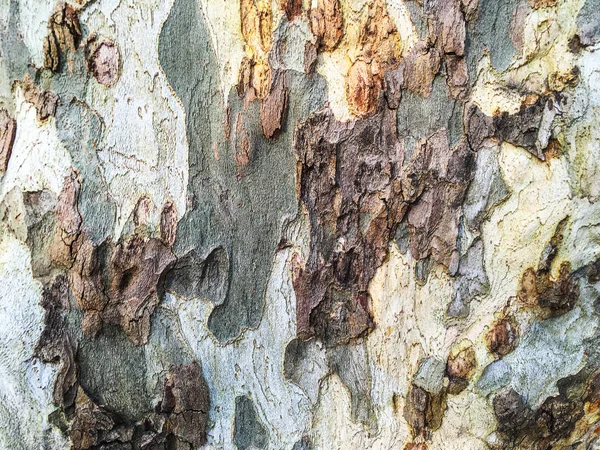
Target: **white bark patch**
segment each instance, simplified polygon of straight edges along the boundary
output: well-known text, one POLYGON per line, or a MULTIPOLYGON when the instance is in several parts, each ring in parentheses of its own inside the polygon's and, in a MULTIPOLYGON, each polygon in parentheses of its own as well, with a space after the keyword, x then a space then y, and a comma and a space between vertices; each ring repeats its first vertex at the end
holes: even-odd
POLYGON ((47 420, 48 416, 55 408, 52 402, 52 390, 55 368, 32 359, 33 350, 43 329, 44 311, 40 305, 41 285, 32 278, 30 262, 30 252, 26 245, 18 240, 10 234, 6 233, 0 237, 0 359, 0 424, 0 447, 7 449, 16 448, 43 448, 46 444, 53 448, 67 448, 67 442, 60 432, 49 425, 47 420))
POLYGON ((121 57, 120 77, 114 86, 107 88, 93 80, 89 83, 86 102, 103 120, 105 127, 103 142, 98 145, 101 168, 109 187, 109 192, 117 204, 117 218, 114 237, 118 238, 125 223, 132 213, 139 198, 145 194, 151 199, 153 206, 148 217, 148 223, 158 227, 162 205, 169 201, 173 202, 179 218, 185 214, 188 178, 188 150, 184 109, 168 83, 158 61, 158 38, 162 25, 173 3, 148 0, 136 3, 136 8, 131 8, 123 3, 101 2, 90 6, 80 18, 92 32, 115 41, 121 57))

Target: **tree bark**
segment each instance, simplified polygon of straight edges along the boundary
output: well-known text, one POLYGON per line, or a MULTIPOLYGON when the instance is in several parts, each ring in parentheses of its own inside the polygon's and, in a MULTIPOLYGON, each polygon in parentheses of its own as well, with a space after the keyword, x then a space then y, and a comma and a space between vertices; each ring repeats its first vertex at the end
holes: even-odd
POLYGON ((106 0, 9 0, 0 7, 0 449, 62 448, 115 450, 202 449, 591 449, 600 447, 600 107, 600 3, 596 0, 139 0, 118 3, 106 0))

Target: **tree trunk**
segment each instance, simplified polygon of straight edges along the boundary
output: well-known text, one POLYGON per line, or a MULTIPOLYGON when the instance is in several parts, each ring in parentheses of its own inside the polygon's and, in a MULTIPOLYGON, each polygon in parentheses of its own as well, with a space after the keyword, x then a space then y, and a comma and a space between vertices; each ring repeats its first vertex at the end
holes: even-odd
POLYGON ((600 21, 599 0, 68 0, 5 0, 0 7, 0 446, 4 449, 384 449, 600 449, 600 21))

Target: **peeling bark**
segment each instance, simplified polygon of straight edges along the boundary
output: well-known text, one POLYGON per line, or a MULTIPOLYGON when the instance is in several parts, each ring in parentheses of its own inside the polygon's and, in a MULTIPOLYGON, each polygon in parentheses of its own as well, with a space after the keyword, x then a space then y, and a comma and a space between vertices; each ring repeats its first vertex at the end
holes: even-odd
POLYGON ((172 2, 84 0, 51 4, 13 0, 0 7, 0 348, 0 447, 102 450, 283 449, 591 449, 600 446, 600 181, 600 104, 598 0, 546 0, 313 0, 176 0, 172 2))

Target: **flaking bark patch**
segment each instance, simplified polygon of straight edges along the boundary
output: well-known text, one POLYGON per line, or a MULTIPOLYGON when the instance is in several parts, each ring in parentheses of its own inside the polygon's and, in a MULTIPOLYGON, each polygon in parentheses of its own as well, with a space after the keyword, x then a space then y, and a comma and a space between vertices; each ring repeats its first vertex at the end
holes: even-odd
POLYGON ((241 31, 245 41, 250 50, 245 57, 240 69, 238 87, 238 92, 246 93, 249 87, 253 87, 249 100, 251 101, 255 96, 262 99, 268 94, 271 83, 271 69, 268 58, 273 42, 272 30, 273 26, 273 20, 271 6, 269 2, 262 0, 240 0, 241 31))
POLYGON ((209 404, 208 389, 200 367, 195 361, 189 364, 171 367, 163 386, 163 396, 155 410, 140 418, 133 424, 126 423, 117 416, 95 402, 79 387, 73 411, 69 416, 71 421, 68 432, 74 450, 159 450, 192 450, 206 443, 206 434, 209 404))
POLYGON ((51 259, 58 265, 67 268, 71 267, 77 251, 77 239, 79 238, 82 224, 82 218, 77 205, 82 182, 78 172, 73 168, 71 173, 66 177, 55 208, 56 222, 56 227, 50 252, 51 259))
POLYGON ((452 274, 456 273, 459 259, 457 240, 463 200, 474 171, 475 153, 463 138, 452 150, 448 145, 446 129, 442 129, 420 142, 409 162, 404 162, 404 150, 398 139, 393 111, 385 108, 380 112, 360 121, 339 124, 327 111, 316 114, 297 129, 295 145, 298 167, 298 190, 300 198, 307 208, 311 224, 311 249, 307 261, 295 260, 293 277, 297 298, 298 336, 305 338, 316 335, 329 344, 337 344, 359 336, 373 327, 370 317, 368 285, 376 270, 387 257, 388 243, 406 212, 411 253, 418 261, 429 257, 448 268, 452 274))
POLYGON ((119 77, 120 59, 119 51, 115 43, 110 40, 101 40, 95 34, 88 38, 85 49, 86 63, 88 70, 95 78, 97 82, 107 87, 114 85, 117 81, 119 77))
POLYGON ((331 51, 338 45, 343 35, 343 17, 340 5, 339 0, 318 0, 316 8, 311 9, 309 13, 310 22, 312 33, 317 37, 320 47, 326 51, 331 51))
POLYGON ((491 353, 501 358, 514 350, 518 343, 518 328, 515 320, 511 317, 506 317, 498 320, 493 323, 485 338, 488 349, 491 353))
POLYGON ((548 144, 550 136, 550 126, 556 114, 554 103, 556 99, 540 97, 530 104, 524 101, 518 113, 514 114, 509 114, 505 112, 500 115, 494 117, 494 121, 495 135, 501 140, 517 146, 522 147, 541 160, 545 160, 544 151, 548 144))
POLYGON ((379 102, 383 87, 384 73, 397 66, 401 55, 401 40, 395 23, 388 14, 385 3, 380 0, 368 4, 368 6, 362 14, 357 30, 347 30, 358 34, 358 41, 355 56, 351 57, 352 64, 346 76, 346 83, 345 87, 347 103, 350 111, 357 117, 363 117, 374 111, 379 102))
POLYGON ((48 34, 44 41, 43 52, 44 50, 44 67, 55 72, 61 70, 65 63, 69 52, 74 53, 77 51, 82 35, 81 27, 79 22, 78 11, 70 5, 58 2, 57 10, 52 14, 48 22, 48 34))
POLYGON ((337 122, 328 111, 311 116, 296 132, 295 150, 298 162, 298 190, 300 199, 307 207, 312 225, 310 254, 306 263, 296 262, 294 284, 297 296, 298 335, 305 338, 315 334, 332 344, 357 337, 372 327, 369 309, 368 283, 387 255, 388 242, 407 208, 400 198, 400 184, 397 175, 402 163, 403 151, 395 134, 395 121, 392 113, 382 113, 363 121, 347 124, 337 122))
POLYGON ((68 279, 64 276, 58 276, 42 292, 41 306, 45 309, 44 328, 34 351, 34 356, 47 363, 58 363, 57 375, 54 382, 52 399, 55 404, 67 408, 73 404, 78 389, 77 372, 77 365, 75 359, 76 350, 72 344, 72 340, 67 331, 65 316, 69 309, 69 296, 68 279))
POLYGON ((403 194, 405 202, 414 203, 408 214, 408 225, 411 232, 410 247, 412 255, 419 260, 431 256, 437 262, 449 268, 451 273, 456 273, 459 255, 456 246, 460 218, 462 213, 462 205, 465 194, 474 172, 475 154, 464 141, 459 142, 453 149, 449 148, 446 135, 446 131, 442 129, 429 138, 420 142, 412 159, 403 175, 403 194))
POLYGON ((281 9, 285 12, 286 16, 289 21, 293 20, 294 18, 302 13, 303 9, 302 0, 280 0, 280 5, 281 9))
POLYGON ((436 75, 439 71, 441 62, 441 57, 438 48, 431 48, 425 41, 419 41, 405 58, 403 58, 396 69, 385 72, 386 96, 390 108, 397 108, 401 98, 403 88, 424 97, 428 97, 431 93, 432 85, 436 75))
POLYGON ((178 440, 190 444, 194 449, 205 443, 209 406, 209 392, 200 367, 195 361, 187 365, 173 367, 164 384, 163 398, 160 404, 160 412, 169 415, 163 428, 167 433, 174 435, 178 440))
POLYGON ((21 83, 25 100, 36 108, 37 116, 38 121, 44 121, 50 117, 55 115, 58 104, 60 100, 58 94, 48 90, 42 90, 36 86, 30 76, 26 74, 21 83))
POLYGON ((579 282, 580 274, 572 272, 570 262, 564 261, 560 264, 558 277, 554 279, 551 274, 551 268, 563 239, 563 234, 568 223, 568 216, 558 224, 552 237, 543 250, 537 270, 532 267, 528 268, 522 276, 517 297, 523 305, 532 307, 541 307, 542 315, 552 317, 561 315, 569 311, 575 306, 580 294, 579 282))
POLYGON ((0 172, 5 172, 7 168, 12 152, 14 142, 16 135, 16 126, 17 128, 16 120, 9 116, 8 112, 4 109, 0 109, 0 172))
POLYGON ((274 74, 271 90, 268 95, 262 100, 260 114, 261 123, 263 132, 266 138, 271 139, 275 139, 284 125, 285 118, 287 110, 288 98, 288 76, 286 71, 274 74))
POLYGON ((165 274, 175 261, 175 257, 168 246, 156 237, 145 240, 138 236, 115 243, 107 242, 96 248, 89 241, 85 241, 79 250, 70 277, 73 292, 78 305, 84 312, 82 327, 85 333, 95 335, 100 331, 104 322, 120 326, 128 337, 137 345, 146 344, 150 330, 150 318, 159 301, 165 274))

